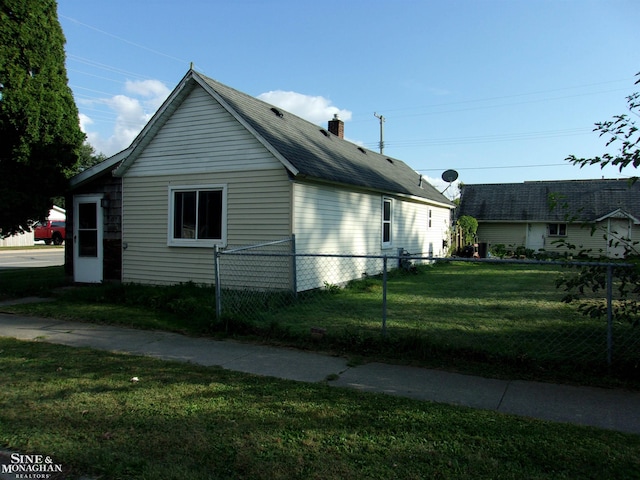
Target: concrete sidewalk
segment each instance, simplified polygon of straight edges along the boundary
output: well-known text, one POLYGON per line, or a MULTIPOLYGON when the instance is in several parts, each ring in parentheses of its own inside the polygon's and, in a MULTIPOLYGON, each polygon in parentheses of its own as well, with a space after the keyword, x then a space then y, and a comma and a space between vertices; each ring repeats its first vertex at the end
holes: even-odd
POLYGON ((640 434, 640 392, 560 385, 515 380, 511 381, 492 379, 413 367, 373 363, 353 367, 347 366, 347 359, 290 349, 189 337, 171 333, 130 329, 118 327, 22 316, 0 313, 0 336, 26 340, 36 340, 76 347, 86 347, 210 366, 215 365, 231 370, 304 382, 321 382, 331 376, 330 385, 464 406, 558 422, 572 423, 631 433, 640 434))

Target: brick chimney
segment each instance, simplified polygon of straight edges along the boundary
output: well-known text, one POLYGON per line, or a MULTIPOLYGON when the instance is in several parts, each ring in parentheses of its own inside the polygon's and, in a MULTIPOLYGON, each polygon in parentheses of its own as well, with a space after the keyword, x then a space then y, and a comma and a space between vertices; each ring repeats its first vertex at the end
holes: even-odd
POLYGON ((336 112, 333 119, 328 122, 328 131, 332 133, 340 138, 344 138, 344 121, 340 120, 336 112))

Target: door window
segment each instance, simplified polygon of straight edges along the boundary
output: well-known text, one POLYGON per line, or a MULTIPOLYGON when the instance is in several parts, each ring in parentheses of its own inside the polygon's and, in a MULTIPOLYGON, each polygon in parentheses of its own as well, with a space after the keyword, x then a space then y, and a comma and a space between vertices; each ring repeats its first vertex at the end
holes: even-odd
POLYGON ((87 203, 79 203, 78 208, 78 255, 81 257, 98 257, 98 252, 97 203, 93 202, 87 203))

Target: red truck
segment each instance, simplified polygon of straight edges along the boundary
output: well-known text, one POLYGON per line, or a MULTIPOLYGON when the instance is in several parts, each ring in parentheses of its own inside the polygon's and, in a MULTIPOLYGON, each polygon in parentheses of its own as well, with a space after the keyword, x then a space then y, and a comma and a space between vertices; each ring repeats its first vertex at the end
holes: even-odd
POLYGON ((37 241, 44 240, 45 244, 49 245, 52 243, 55 245, 61 245, 65 239, 65 221, 46 221, 37 223, 34 230, 34 240, 37 241))

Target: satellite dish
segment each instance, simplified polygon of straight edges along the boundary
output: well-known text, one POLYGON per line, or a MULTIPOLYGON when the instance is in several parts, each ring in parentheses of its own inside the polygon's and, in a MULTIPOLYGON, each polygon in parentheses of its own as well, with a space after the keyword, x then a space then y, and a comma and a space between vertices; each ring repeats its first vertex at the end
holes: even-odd
POLYGON ((450 169, 443 172, 441 177, 444 182, 451 183, 458 179, 458 172, 454 170, 450 169))
POLYGON ((440 193, 444 194, 449 188, 454 181, 457 180, 458 176, 458 172, 454 170, 450 169, 443 172, 441 177, 443 181, 444 181, 450 184, 440 193))

